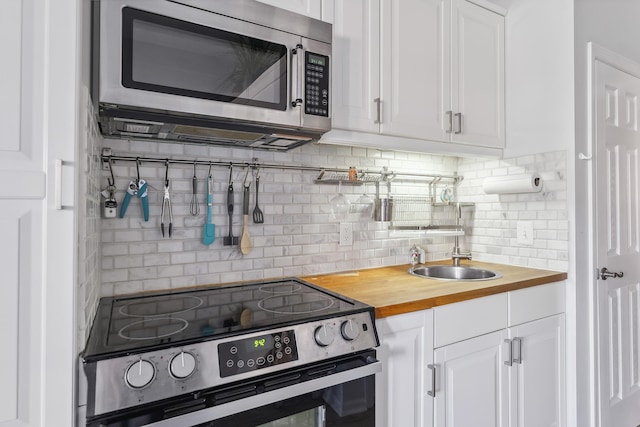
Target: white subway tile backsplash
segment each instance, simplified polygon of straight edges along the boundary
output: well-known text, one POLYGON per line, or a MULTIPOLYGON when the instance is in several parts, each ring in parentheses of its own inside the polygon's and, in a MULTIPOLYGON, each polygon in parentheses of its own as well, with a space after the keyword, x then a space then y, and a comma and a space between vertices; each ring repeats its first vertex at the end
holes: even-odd
MULTIPOLYGON (((173 205, 173 236, 162 238, 159 227, 164 173, 164 164, 142 164, 141 175, 149 184, 150 221, 142 221, 139 200, 133 200, 125 219, 102 220, 97 230, 102 258, 102 295, 269 278, 296 276, 408 263, 408 249, 415 243, 426 249, 428 260, 438 260, 450 256, 453 238, 394 234, 388 230, 388 224, 354 218, 354 245, 345 247, 338 245, 339 220, 332 219, 329 200, 339 193, 337 186, 313 184, 318 172, 269 169, 260 169, 260 206, 265 215, 265 224, 248 223, 254 250, 244 257, 237 247, 228 247, 221 244, 229 229, 226 205, 228 169, 213 167, 214 187, 213 222, 216 226, 216 239, 212 245, 202 245, 202 230, 206 214, 205 186, 206 166, 197 166, 200 215, 190 216, 192 165, 171 165, 169 169, 171 198, 173 205)), ((311 144, 285 153, 277 153, 239 149, 169 144, 145 141, 130 143, 117 140, 105 140, 102 145, 112 147, 115 155, 144 156, 190 157, 202 160, 249 162, 256 158, 261 162, 320 166, 380 170, 384 165, 395 171, 451 174, 457 172, 465 177, 457 190, 457 200, 476 203, 474 208, 465 211, 464 223, 468 234, 460 241, 472 250, 475 259, 566 270, 568 231, 566 208, 565 153, 556 153, 501 160, 461 159, 450 157, 311 144), (504 196, 486 195, 482 192, 482 178, 489 176, 523 173, 531 171, 543 174, 546 183, 542 193, 504 196), (534 221, 535 246, 522 248, 515 243, 515 229, 517 220, 534 221)), ((242 168, 234 168, 235 206, 232 232, 240 239, 242 231, 242 168)), ((135 166, 120 161, 114 170, 118 187, 124 189, 135 172, 135 166)), ((340 190, 353 202, 364 193, 375 198, 375 185, 343 186, 340 190)), ((421 190, 394 181, 394 191, 418 194, 421 190)), ((255 180, 251 180, 250 216, 255 204, 255 180)), ((118 191, 117 198, 121 202, 124 191, 118 191)))
POLYGON ((475 259, 547 269, 566 271, 568 267, 568 231, 566 181, 566 153, 562 151, 495 161, 482 161, 471 159, 459 159, 458 172, 465 177, 458 190, 458 194, 471 197, 475 204, 475 214, 469 225, 472 229, 470 244, 475 259), (543 188, 541 192, 512 195, 487 195, 482 192, 482 179, 487 176, 497 176, 538 172, 543 180, 543 188), (532 221, 534 228, 534 245, 530 247, 519 246, 516 239, 517 222, 522 220, 532 221), (503 230, 500 238, 495 232, 496 228, 503 230), (509 237, 506 241, 501 237, 509 237))

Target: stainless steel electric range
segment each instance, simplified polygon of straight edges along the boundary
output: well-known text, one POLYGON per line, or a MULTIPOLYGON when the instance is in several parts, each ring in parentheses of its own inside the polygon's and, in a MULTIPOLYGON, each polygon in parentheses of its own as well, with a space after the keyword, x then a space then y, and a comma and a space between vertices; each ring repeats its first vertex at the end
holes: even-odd
POLYGON ((375 373, 382 370, 374 349, 378 344, 373 307, 327 291, 297 279, 281 280, 158 294, 145 294, 101 299, 82 361, 88 384, 87 426, 264 426, 279 425, 314 426, 375 426, 375 373))

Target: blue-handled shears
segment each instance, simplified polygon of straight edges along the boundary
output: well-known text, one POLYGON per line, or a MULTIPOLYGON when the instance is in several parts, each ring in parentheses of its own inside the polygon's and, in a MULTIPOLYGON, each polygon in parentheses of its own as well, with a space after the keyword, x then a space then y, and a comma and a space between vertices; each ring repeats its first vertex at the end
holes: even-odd
POLYGON ((124 218, 128 206, 131 199, 134 195, 141 200, 143 209, 144 221, 148 221, 149 217, 147 182, 139 177, 139 166, 140 160, 136 158, 137 177, 131 180, 122 203, 119 216, 120 218, 124 218))

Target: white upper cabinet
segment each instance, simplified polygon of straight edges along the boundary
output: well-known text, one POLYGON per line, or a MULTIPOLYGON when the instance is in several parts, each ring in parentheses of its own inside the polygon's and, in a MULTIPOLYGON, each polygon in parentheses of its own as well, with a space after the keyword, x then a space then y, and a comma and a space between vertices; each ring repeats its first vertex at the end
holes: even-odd
POLYGON ((325 0, 323 15, 334 24, 332 81, 333 101, 333 130, 322 139, 329 143, 363 145, 377 148, 455 153, 450 143, 461 144, 462 152, 480 154, 472 146, 493 149, 504 148, 504 17, 499 13, 463 0, 325 0))
POLYGON ((382 116, 380 122, 380 133, 387 135, 442 141, 448 138, 443 127, 443 114, 448 109, 450 94, 449 88, 450 76, 448 55, 449 47, 449 20, 450 2, 443 0, 382 0, 381 61, 382 76, 381 87, 382 116))
POLYGON ((451 95, 452 127, 451 139, 453 142, 503 148, 505 144, 504 67, 504 18, 498 14, 463 0, 454 0, 452 12, 452 39, 451 62, 452 68, 451 95))
POLYGON ((322 0, 257 0, 263 3, 269 4, 273 6, 281 8, 317 19, 321 19, 322 15, 322 0))
POLYGON ((334 128, 347 129, 378 134, 380 128, 378 114, 382 112, 378 109, 380 97, 380 46, 379 42, 380 8, 380 0, 338 0, 334 2, 333 25, 333 54, 332 79, 333 107, 332 124, 334 128))

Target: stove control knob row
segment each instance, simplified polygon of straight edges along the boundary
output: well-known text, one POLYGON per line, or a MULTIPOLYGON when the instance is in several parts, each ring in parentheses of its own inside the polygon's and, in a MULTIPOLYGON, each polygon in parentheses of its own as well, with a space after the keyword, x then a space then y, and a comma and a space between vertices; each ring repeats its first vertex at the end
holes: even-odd
POLYGON ((196 360, 192 353, 182 351, 182 352, 173 357, 169 365, 169 369, 170 373, 174 378, 179 379, 184 379, 190 376, 195 370, 196 364, 196 360))
POLYGON ((155 366, 152 362, 144 359, 139 359, 139 360, 131 364, 127 369, 125 376, 125 380, 128 386, 134 389, 139 389, 143 388, 152 382, 155 376, 156 371, 155 366))
POLYGON ((341 333, 344 339, 348 341, 352 341, 357 339, 360 333, 360 328, 358 324, 351 319, 344 321, 341 325, 341 333))
POLYGON ((330 345, 333 341, 335 337, 335 330, 330 326, 325 324, 320 326, 315 329, 314 337, 317 344, 322 347, 326 347, 330 345))

